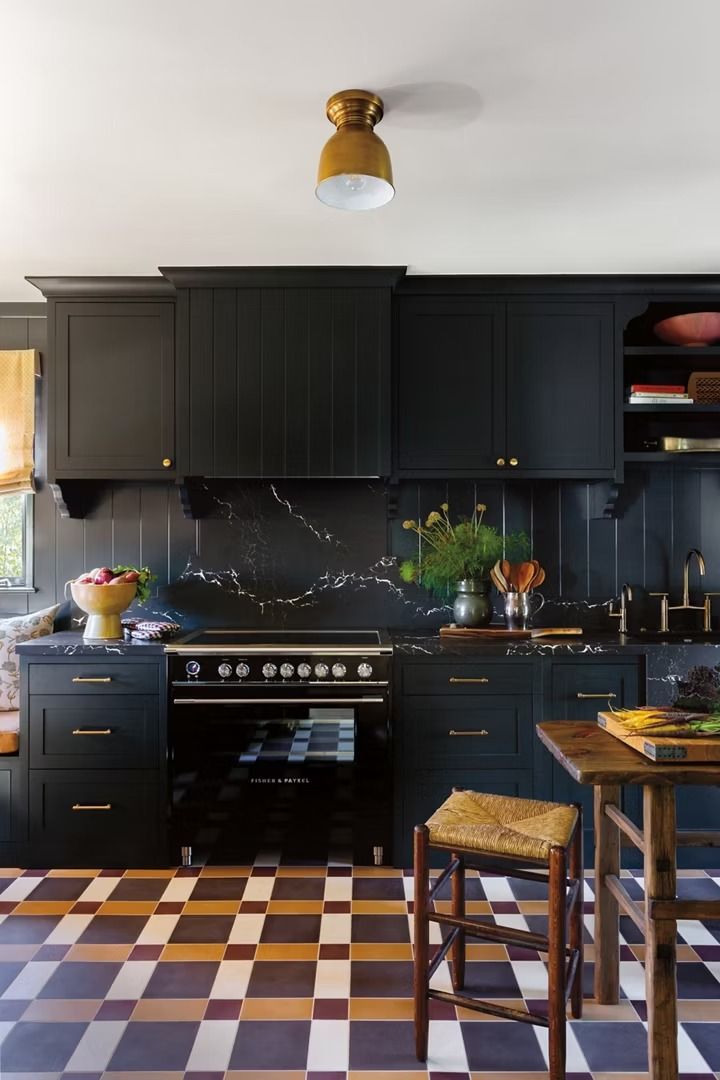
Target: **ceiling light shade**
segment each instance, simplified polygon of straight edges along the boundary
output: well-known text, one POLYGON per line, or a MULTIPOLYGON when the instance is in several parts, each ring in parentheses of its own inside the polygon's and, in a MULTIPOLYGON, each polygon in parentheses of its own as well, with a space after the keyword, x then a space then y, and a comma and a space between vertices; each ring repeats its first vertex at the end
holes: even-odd
POLYGON ((383 118, 383 102, 378 96, 363 90, 345 90, 334 95, 328 100, 326 108, 327 117, 338 128, 322 149, 319 163, 316 195, 321 202, 332 207, 350 210, 364 210, 377 208, 389 202, 394 195, 391 161, 386 145, 374 132, 374 127, 383 118))

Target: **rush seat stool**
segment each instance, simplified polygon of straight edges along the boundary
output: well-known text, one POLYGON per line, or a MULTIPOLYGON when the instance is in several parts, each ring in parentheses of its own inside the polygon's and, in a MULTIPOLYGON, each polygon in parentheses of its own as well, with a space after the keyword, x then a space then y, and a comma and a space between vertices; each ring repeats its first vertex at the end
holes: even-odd
POLYGON ((454 788, 448 799, 414 833, 414 1011, 417 1059, 425 1062, 428 1048, 429 999, 549 1028, 549 1080, 564 1080, 566 1064, 566 1004, 569 998, 574 1019, 582 1016, 583 927, 582 922, 583 880, 581 807, 484 793, 454 788), (518 1010, 461 993, 465 983, 465 949, 467 936, 505 945, 521 946, 548 954, 548 1016, 518 1010), (465 867, 496 874, 548 883, 548 935, 474 921, 466 917, 465 894, 465 867), (431 988, 430 979, 449 953, 453 993, 431 988), (432 849, 449 852, 450 863, 430 887, 429 854, 432 849), (452 914, 437 913, 432 904, 448 880, 451 884, 452 914), (429 955, 429 928, 431 921, 450 931, 431 959, 429 955))

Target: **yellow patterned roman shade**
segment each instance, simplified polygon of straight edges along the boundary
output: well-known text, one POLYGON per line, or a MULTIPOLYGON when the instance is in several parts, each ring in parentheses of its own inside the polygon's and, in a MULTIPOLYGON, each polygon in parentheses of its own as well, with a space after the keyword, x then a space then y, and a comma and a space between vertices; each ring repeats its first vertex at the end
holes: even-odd
POLYGON ((24 350, 0 350, 0 494, 33 492, 35 409, 35 375, 39 373, 39 355, 36 349, 24 350))

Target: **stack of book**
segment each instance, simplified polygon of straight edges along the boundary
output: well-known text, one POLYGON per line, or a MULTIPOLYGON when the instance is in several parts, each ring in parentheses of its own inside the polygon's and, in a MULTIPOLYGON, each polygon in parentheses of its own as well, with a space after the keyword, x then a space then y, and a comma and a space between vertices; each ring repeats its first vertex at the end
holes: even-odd
POLYGON ((683 385, 631 384, 628 403, 633 404, 694 404, 694 399, 690 397, 683 385))

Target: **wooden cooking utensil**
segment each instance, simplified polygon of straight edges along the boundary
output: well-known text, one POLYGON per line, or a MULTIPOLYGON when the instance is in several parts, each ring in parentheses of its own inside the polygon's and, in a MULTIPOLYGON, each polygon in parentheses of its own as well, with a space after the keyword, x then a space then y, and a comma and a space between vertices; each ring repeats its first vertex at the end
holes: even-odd
POLYGON ((498 560, 491 570, 490 575, 500 592, 507 592, 509 588, 509 584, 502 572, 500 560, 498 560))
POLYGON ((532 582, 536 575, 536 571, 534 565, 530 562, 523 562, 517 565, 516 574, 519 592, 527 592, 532 582))
POLYGON ((507 560, 503 559, 500 563, 500 571, 508 586, 508 590, 512 589, 511 572, 511 563, 507 560))
POLYGON ((539 587, 544 582, 546 577, 544 568, 540 567, 537 574, 533 580, 530 587, 533 588, 539 587))

